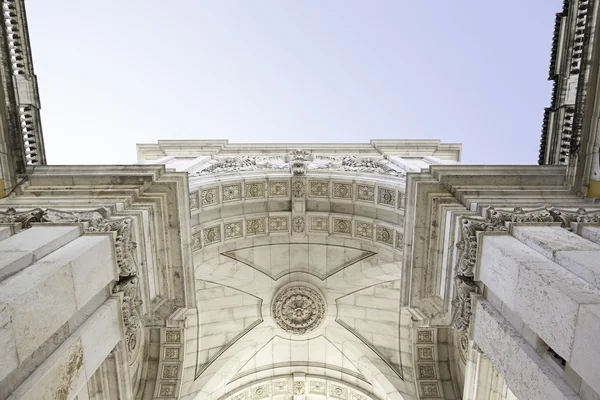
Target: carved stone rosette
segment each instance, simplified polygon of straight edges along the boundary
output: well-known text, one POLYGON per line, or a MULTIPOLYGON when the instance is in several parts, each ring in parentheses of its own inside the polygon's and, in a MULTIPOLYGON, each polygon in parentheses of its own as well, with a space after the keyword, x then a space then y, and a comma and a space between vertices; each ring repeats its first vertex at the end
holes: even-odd
POLYGON ((120 279, 113 289, 113 293, 124 292, 122 307, 123 318, 126 331, 126 342, 130 364, 134 359, 139 348, 142 323, 139 314, 138 309, 142 302, 139 297, 139 284, 137 274, 137 267, 134 255, 136 244, 133 238, 131 227, 132 219, 128 217, 120 218, 109 218, 107 210, 102 208, 90 211, 80 211, 70 212, 52 209, 40 209, 18 212, 13 208, 9 208, 6 212, 0 212, 0 223, 19 223, 22 229, 30 228, 32 223, 77 223, 86 222, 88 226, 85 232, 116 232, 116 238, 114 242, 117 266, 119 270, 120 279))
POLYGON ((272 303, 272 314, 275 321, 281 328, 287 332, 299 335, 302 335, 314 330, 321 324, 325 316, 326 310, 325 301, 323 297, 317 290, 299 283, 285 286, 276 294, 272 303))

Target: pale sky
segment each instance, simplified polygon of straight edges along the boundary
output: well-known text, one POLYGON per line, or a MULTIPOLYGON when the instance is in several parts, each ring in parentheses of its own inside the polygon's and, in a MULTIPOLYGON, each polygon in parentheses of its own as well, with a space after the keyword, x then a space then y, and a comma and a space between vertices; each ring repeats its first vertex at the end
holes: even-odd
POLYGON ((562 9, 562 0, 319 0, 292 1, 288 0, 210 0, 30 0, 26 1, 35 68, 39 84, 47 159, 50 164, 128 164, 136 162, 135 144, 170 139, 228 139, 232 142, 345 142, 366 143, 371 139, 434 139, 463 144, 463 162, 473 164, 537 164, 543 109, 550 103, 551 83, 547 79, 555 13, 562 9))

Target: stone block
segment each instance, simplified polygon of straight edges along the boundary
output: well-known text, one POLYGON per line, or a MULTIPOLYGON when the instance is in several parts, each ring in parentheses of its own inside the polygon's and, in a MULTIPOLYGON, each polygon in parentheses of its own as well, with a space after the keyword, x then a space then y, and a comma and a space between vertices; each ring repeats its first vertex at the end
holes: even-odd
POLYGON ((480 296, 475 296, 473 300, 474 304, 471 323, 474 341, 481 349, 505 379, 507 384, 519 399, 538 400, 554 399, 559 400, 574 400, 579 398, 563 379, 541 357, 488 302, 480 296))
POLYGON ((74 240, 82 234, 82 227, 78 225, 72 226, 38 225, 12 236, 5 240, 0 241, 0 277, 0 281, 48 255, 74 240))
POLYGON ((550 259, 554 260, 555 254, 561 251, 600 251, 600 245, 592 242, 559 226, 543 226, 526 224, 524 225, 516 224, 510 227, 512 235, 531 248, 550 259))
POLYGON ((578 373, 584 381, 588 383, 596 392, 600 393, 600 342, 597 337, 600 332, 600 304, 585 304, 580 306, 579 312, 577 316, 577 322, 571 358, 569 360, 569 366, 578 373))
POLYGON ((556 262, 587 282, 600 289, 600 251, 562 251, 556 253, 556 262))

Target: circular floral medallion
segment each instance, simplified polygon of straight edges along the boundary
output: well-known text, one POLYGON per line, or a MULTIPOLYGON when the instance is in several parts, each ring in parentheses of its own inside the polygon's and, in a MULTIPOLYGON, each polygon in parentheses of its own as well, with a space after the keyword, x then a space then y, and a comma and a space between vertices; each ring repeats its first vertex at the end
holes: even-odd
POLYGON ((319 326, 324 319, 326 308, 325 302, 322 296, 318 291, 303 284, 292 284, 284 287, 276 294, 272 303, 272 310, 273 316, 276 322, 281 328, 287 332, 300 335, 310 332, 319 326))

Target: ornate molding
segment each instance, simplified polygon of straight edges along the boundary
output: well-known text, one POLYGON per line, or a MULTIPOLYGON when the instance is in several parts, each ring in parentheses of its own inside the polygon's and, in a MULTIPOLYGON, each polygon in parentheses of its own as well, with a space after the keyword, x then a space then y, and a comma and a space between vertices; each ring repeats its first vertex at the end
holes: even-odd
POLYGON ((457 263, 455 274, 461 277, 473 277, 476 263, 478 244, 478 232, 493 231, 507 231, 507 228, 501 223, 491 222, 491 220, 486 220, 463 217, 461 220, 461 240, 455 245, 459 250, 458 265, 457 263))
POLYGON ((139 316, 138 309, 142 302, 139 296, 139 280, 137 276, 137 266, 134 255, 137 245, 133 238, 133 233, 131 228, 132 218, 128 217, 116 218, 109 218, 107 210, 103 208, 90 211, 77 211, 71 212, 52 209, 35 209, 27 211, 18 212, 13 208, 9 208, 4 212, 0 212, 0 223, 20 224, 21 229, 30 229, 33 223, 87 223, 86 232, 116 232, 116 237, 114 241, 115 253, 120 279, 113 289, 113 293, 123 292, 122 310, 129 361, 130 363, 134 362, 140 346, 141 320, 139 316))
POLYGON ((469 328, 472 311, 471 308, 471 293, 479 294, 479 289, 471 278, 457 276, 455 282, 455 288, 456 296, 454 300, 452 300, 452 305, 454 309, 452 320, 452 327, 460 332, 466 332, 469 328))

